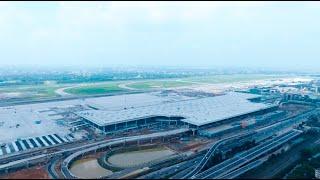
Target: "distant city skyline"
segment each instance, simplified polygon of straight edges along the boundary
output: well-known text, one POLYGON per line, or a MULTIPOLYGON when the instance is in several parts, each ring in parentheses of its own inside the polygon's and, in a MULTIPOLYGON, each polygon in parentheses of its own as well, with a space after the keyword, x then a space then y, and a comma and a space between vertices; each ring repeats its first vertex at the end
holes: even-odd
POLYGON ((318 48, 320 44, 320 24, 316 22, 320 19, 320 2, 315 2, 0 2, 0 66, 69 66, 92 67, 125 66, 148 66, 201 67, 229 67, 264 68, 290 70, 312 70, 317 71, 320 67, 320 52, 318 48))

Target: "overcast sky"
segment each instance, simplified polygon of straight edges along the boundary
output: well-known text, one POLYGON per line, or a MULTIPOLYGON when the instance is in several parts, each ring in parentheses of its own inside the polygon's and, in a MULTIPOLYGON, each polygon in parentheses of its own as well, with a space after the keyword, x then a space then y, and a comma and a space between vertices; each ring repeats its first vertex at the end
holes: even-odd
POLYGON ((185 66, 217 66, 270 67, 307 68, 320 69, 320 2, 314 2, 27 2, 0 2, 0 65, 71 65, 94 66, 123 65, 148 65, 185 66))

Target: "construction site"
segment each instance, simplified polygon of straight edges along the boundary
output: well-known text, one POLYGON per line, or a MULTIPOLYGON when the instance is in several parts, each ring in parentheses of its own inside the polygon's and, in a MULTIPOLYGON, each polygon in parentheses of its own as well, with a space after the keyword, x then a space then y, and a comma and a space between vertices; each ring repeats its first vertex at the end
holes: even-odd
POLYGON ((3 178, 18 178, 22 177, 39 178, 73 178, 188 178, 235 178, 265 162, 271 154, 305 132, 306 128, 302 124, 311 116, 318 113, 318 104, 287 100, 281 93, 255 94, 245 91, 226 91, 222 93, 199 93, 199 91, 181 89, 131 94, 36 103, 25 105, 18 105, 7 107, 0 107, 1 127, 0 171, 3 178), (247 160, 233 166, 241 155, 247 160), (229 171, 219 171, 220 167, 227 168, 229 171))

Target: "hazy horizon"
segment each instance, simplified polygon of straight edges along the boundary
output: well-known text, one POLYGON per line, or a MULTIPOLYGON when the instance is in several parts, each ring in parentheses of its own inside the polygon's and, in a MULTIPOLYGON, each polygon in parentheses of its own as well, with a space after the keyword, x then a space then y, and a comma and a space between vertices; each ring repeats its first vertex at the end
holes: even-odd
POLYGON ((177 67, 213 68, 218 67, 294 70, 309 70, 318 71, 320 64, 318 58, 320 54, 317 48, 320 44, 320 25, 316 22, 320 17, 320 4, 316 2, 0 2, 0 67, 13 66, 66 67, 70 66, 89 67, 139 66, 152 67, 156 66, 177 67))

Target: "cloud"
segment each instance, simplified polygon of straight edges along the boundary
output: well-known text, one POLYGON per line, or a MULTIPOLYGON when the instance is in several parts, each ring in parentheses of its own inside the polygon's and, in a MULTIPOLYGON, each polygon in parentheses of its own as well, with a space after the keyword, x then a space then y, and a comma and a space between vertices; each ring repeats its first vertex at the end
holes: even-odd
POLYGON ((39 62, 43 59, 53 59, 52 63, 58 62, 63 63, 71 59, 75 62, 82 59, 82 63, 101 62, 105 59, 110 61, 114 59, 125 62, 147 62, 151 59, 156 59, 162 63, 174 63, 177 58, 182 65, 184 59, 196 59, 204 64, 217 59, 224 59, 230 63, 238 61, 238 57, 257 58, 263 57, 268 58, 277 53, 286 58, 286 52, 299 52, 283 47, 297 45, 295 49, 302 49, 301 46, 319 47, 315 44, 319 27, 314 20, 319 17, 318 11, 312 8, 318 8, 317 4, 299 2, 290 4, 274 2, 254 2, 248 1, 244 2, 204 1, 199 2, 157 1, 142 1, 130 2, 121 1, 97 2, 53 2, 49 4, 40 2, 25 3, 21 2, 0 2, 0 40, 1 58, 5 55, 11 59, 23 59, 18 61, 24 62, 24 58, 35 59, 39 62), (251 52, 251 48, 256 50, 251 52), (59 60, 54 59, 59 56, 59 60))
MULTIPOLYGON (((54 7, 54 11, 48 11, 52 14, 37 11, 42 7, 33 6, 29 6, 25 3, 19 2, 0 2, 0 21, 8 23, 8 21, 19 19, 21 24, 22 22, 30 23, 37 20, 41 16, 46 16, 51 23, 56 24, 70 28, 84 28, 92 26, 105 26, 110 28, 125 27, 129 24, 144 23, 148 23, 152 24, 174 22, 176 21, 191 22, 213 18, 215 10, 228 7, 255 6, 265 5, 265 2, 226 2, 222 1, 210 2, 205 1, 199 2, 181 2, 173 1, 169 2, 153 1, 139 1, 133 2, 129 1, 93 2, 73 2, 56 2, 51 6, 54 7)), ((37 5, 37 2, 32 2, 31 5, 37 5)))
POLYGON ((207 17, 217 8, 221 6, 228 6, 228 4, 224 2, 179 2, 171 1, 173 2, 143 1, 132 2, 130 1, 127 2, 123 1, 115 1, 113 2, 97 2, 93 3, 85 2, 76 2, 78 3, 70 2, 64 2, 60 3, 60 7, 58 13, 58 15, 66 19, 71 18, 73 23, 94 23, 94 22, 118 24, 126 24, 132 22, 161 23, 170 21, 187 20, 192 21, 201 19, 207 17))

